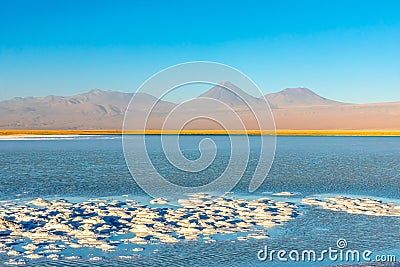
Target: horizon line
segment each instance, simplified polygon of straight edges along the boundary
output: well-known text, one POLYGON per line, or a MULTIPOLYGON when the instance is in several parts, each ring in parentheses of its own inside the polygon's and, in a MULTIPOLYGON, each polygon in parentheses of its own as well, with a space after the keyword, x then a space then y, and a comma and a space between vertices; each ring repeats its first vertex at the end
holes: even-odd
POLYGON ((6 129, 4 130, 0 130, 0 136, 47 135, 240 135, 285 136, 378 136, 400 136, 400 130, 378 130, 380 129, 372 130, 296 130, 292 129, 272 130, 263 130, 265 131, 257 130, 148 130, 144 131, 140 130, 132 130, 128 131, 116 130, 73 130, 67 129, 63 130, 59 129, 48 130, 44 129, 25 129, 21 130, 15 129, 6 129))

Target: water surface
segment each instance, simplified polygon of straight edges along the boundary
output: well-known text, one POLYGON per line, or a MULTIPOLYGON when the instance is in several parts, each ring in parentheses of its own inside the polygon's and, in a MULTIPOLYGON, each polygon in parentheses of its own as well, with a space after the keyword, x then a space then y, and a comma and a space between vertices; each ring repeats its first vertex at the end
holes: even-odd
MULTIPOLYGON (((400 138, 396 137, 278 137, 275 159, 269 174, 260 188, 254 193, 248 193, 248 185, 256 166, 259 153, 259 137, 253 135, 250 139, 251 151, 248 167, 243 178, 233 190, 235 195, 246 198, 269 196, 273 192, 289 191, 298 193, 296 197, 282 199, 299 203, 302 198, 315 195, 337 195, 364 196, 392 201, 400 201, 400 138)), ((130 198, 145 198, 145 194, 135 183, 125 163, 120 136, 58 138, 49 140, 0 140, 0 199, 5 200, 31 199, 37 197, 58 198, 79 197, 83 198, 129 195, 130 198)), ((240 241, 230 238, 211 244, 200 242, 187 242, 171 245, 160 245, 155 252, 146 252, 139 258, 134 260, 133 266, 147 265, 221 265, 239 266, 258 265, 262 266, 281 265, 281 263, 260 262, 257 258, 257 251, 263 248, 266 243, 273 248, 320 249, 335 245, 338 238, 345 238, 353 249, 368 249, 376 253, 396 253, 400 260, 400 217, 377 217, 336 212, 301 206, 303 215, 281 226, 269 231, 270 239, 240 241)), ((200 140, 206 137, 214 140, 218 149, 216 159, 210 167, 197 174, 188 174, 177 169, 170 165, 162 152, 158 136, 146 136, 150 158, 155 166, 168 180, 180 185, 200 185, 211 181, 225 169, 229 161, 231 148, 228 136, 181 136, 180 143, 184 155, 191 160, 200 157, 198 146, 200 140)), ((314 266, 320 263, 304 264, 314 266)))

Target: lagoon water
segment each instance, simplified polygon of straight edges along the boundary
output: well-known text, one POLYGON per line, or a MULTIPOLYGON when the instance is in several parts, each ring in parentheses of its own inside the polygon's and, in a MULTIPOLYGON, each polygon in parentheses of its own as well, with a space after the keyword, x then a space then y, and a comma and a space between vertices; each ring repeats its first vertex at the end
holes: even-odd
MULTIPOLYGON (((251 151, 249 163, 243 178, 233 190, 235 196, 242 198, 268 197, 299 204, 302 215, 282 225, 268 230, 269 240, 249 240, 239 241, 229 235, 210 245, 201 241, 182 242, 175 244, 160 244, 155 248, 147 249, 137 258, 125 261, 122 264, 134 266, 154 266, 167 265, 172 266, 207 265, 232 266, 310 266, 342 264, 347 262, 314 262, 290 263, 259 261, 256 253, 267 245, 272 249, 309 249, 320 250, 336 247, 336 241, 340 238, 346 239, 349 249, 370 250, 375 254, 394 254, 400 260, 400 217, 382 217, 351 214, 326 210, 300 205, 301 198, 330 195, 363 196, 400 204, 400 137, 278 137, 275 159, 270 172, 261 187, 254 193, 248 193, 249 180, 256 166, 260 139, 256 135, 250 138, 251 151), (297 193, 292 197, 274 197, 270 193, 288 191, 297 193)), ((40 138, 33 140, 0 140, 0 200, 22 201, 38 197, 45 198, 66 198, 121 197, 128 194, 130 199, 140 199, 146 202, 146 195, 135 183, 125 163, 120 136, 95 136, 40 138)), ((217 151, 215 160, 210 167, 197 174, 180 171, 169 163, 162 151, 158 135, 146 137, 150 157, 154 165, 167 180, 182 185, 201 185, 211 181, 224 170, 228 163, 231 149, 228 136, 205 136, 191 135, 179 137, 182 152, 188 159, 195 159, 199 157, 198 143, 205 137, 212 139, 216 143, 217 151)), ((94 265, 99 266, 118 265, 122 263, 104 253, 105 261, 90 262, 85 259, 72 264, 94 265)), ((52 266, 67 265, 66 261, 48 261, 40 264, 52 266)))

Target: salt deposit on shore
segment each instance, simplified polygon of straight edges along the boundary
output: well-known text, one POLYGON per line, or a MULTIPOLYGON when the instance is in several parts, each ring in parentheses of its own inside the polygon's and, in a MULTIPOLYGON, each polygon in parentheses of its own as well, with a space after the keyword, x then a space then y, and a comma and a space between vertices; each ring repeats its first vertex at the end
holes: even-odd
POLYGON ((274 193, 271 195, 276 196, 285 196, 287 197, 296 195, 294 194, 296 193, 288 192, 285 191, 283 192, 274 193))
MULTIPOLYGON (((72 203, 65 200, 53 200, 35 199, 22 205, 6 202, 0 206, 0 253, 7 253, 11 261, 23 258, 27 260, 45 257, 56 260, 63 256, 62 250, 68 249, 90 247, 105 251, 115 251, 120 243, 131 244, 138 246, 161 243, 172 243, 202 239, 208 243, 216 241, 212 237, 222 234, 229 234, 241 232, 248 232, 248 236, 237 238, 242 239, 252 238, 262 239, 267 237, 266 229, 287 222, 298 215, 297 206, 291 203, 279 202, 266 198, 251 200, 238 199, 231 197, 212 199, 207 194, 193 194, 188 198, 179 200, 181 208, 151 207, 137 203, 133 200, 119 201, 110 201, 98 199, 77 203, 72 203), (119 241, 109 239, 117 236, 121 236, 119 241), (132 238, 124 238, 123 235, 133 234, 132 238)), ((167 204, 167 199, 156 199, 152 204, 167 204)), ((141 252, 144 247, 136 247, 133 252, 141 252)))
POLYGON ((353 214, 357 214, 375 216, 400 216, 400 206, 398 206, 394 203, 383 203, 383 201, 366 198, 354 198, 339 196, 335 197, 326 197, 324 201, 314 198, 306 198, 302 200, 302 203, 312 206, 318 206, 328 210, 337 211, 342 211, 353 214))

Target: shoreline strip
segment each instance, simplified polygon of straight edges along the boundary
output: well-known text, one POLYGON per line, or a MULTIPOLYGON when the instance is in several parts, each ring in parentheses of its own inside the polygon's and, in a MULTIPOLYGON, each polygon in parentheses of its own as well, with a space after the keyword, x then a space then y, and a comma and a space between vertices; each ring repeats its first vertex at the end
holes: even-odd
POLYGON ((134 130, 132 131, 112 130, 29 130, 31 129, 23 130, 17 130, 11 129, 9 130, 0 130, 0 136, 18 136, 41 135, 119 135, 123 134, 138 135, 159 135, 163 134, 170 135, 175 135, 179 134, 188 135, 225 135, 229 134, 236 135, 272 135, 274 134, 278 136, 400 136, 400 130, 281 130, 271 131, 249 130, 245 131, 239 130, 183 130, 180 131, 176 130, 154 130, 138 131, 134 130))

